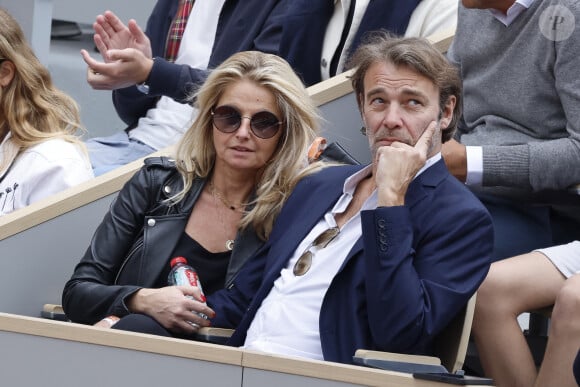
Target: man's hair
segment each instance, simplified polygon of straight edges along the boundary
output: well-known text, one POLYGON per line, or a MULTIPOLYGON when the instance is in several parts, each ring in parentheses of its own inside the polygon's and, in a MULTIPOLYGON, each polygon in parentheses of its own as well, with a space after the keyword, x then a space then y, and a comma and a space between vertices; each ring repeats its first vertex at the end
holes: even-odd
POLYGON ((394 36, 384 31, 380 31, 369 35, 349 60, 348 67, 356 68, 351 79, 353 88, 356 94, 359 110, 363 113, 364 95, 364 78, 369 68, 376 63, 391 63, 398 67, 406 67, 430 79, 439 90, 439 108, 442 112, 450 96, 455 96, 456 102, 451 122, 442 132, 442 143, 452 138, 462 113, 461 86, 461 80, 457 70, 446 58, 441 52, 426 39, 410 37, 406 38, 394 36))
POLYGON ((262 172, 257 178, 254 205, 250 212, 245 214, 241 223, 241 228, 251 225, 260 237, 264 239, 269 235, 275 218, 307 162, 307 153, 319 130, 319 114, 302 82, 285 60, 275 55, 254 51, 245 51, 233 55, 210 73, 206 81, 195 94, 195 103, 198 113, 193 123, 181 139, 177 151, 177 165, 184 181, 184 189, 173 198, 177 201, 181 200, 189 190, 195 177, 209 178, 213 172, 216 154, 213 138, 212 109, 215 108, 226 88, 240 81, 247 80, 270 91, 274 96, 281 115, 281 134, 276 150, 262 172))

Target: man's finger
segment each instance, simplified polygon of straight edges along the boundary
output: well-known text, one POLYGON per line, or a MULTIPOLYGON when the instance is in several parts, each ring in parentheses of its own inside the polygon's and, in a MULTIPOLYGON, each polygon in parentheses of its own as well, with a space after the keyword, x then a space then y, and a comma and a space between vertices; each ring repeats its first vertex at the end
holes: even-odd
POLYGON ((94 67, 99 65, 99 62, 92 58, 88 51, 81 49, 80 53, 83 58, 83 59, 88 66, 93 69, 94 69, 94 67))
POLYGON ((96 33, 93 37, 93 41, 96 47, 101 55, 105 61, 106 62, 110 60, 107 57, 107 50, 109 49, 107 45, 100 35, 96 33))
POLYGON ((113 13, 114 12, 107 10, 104 15, 106 19, 114 31, 117 32, 125 29, 126 26, 124 24, 117 16, 117 15, 113 13))
POLYGON ((138 44, 142 44, 146 41, 147 37, 143 31, 139 26, 135 20, 131 19, 128 24, 128 27, 131 33, 135 40, 138 44))
POLYGON ((131 49, 112 49, 107 51, 107 56, 111 62, 114 61, 130 61, 134 59, 134 54, 135 50, 131 49))
POLYGON ((423 154, 427 154, 430 147, 432 143, 433 137, 437 127, 437 121, 432 121, 427 127, 420 137, 416 143, 414 147, 418 150, 422 152, 423 154))

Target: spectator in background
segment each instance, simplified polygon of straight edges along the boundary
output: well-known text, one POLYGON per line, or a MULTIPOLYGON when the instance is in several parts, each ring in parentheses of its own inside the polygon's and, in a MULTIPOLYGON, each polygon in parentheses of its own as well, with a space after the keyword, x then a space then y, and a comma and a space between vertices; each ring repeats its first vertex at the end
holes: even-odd
POLYGON ((344 71, 348 54, 355 50, 367 32, 383 29, 397 35, 427 37, 440 30, 451 29, 456 26, 458 0, 342 0, 338 1, 324 0, 293 0, 289 6, 283 25, 283 32, 280 45, 280 55, 286 58, 303 79, 307 85, 312 85, 344 71))
POLYGON ((98 16, 94 27, 95 31, 94 40, 103 58, 103 62, 93 60, 85 50, 81 53, 88 66, 87 81, 94 89, 113 90, 113 101, 118 114, 128 126, 126 130, 108 137, 88 139, 87 144, 95 174, 99 175, 155 151, 176 143, 191 123, 194 110, 186 100, 201 85, 207 76, 207 69, 215 67, 235 52, 250 50, 277 53, 280 35, 279 22, 289 0, 159 0, 152 12, 144 33, 133 19, 126 26, 110 11, 98 16))
POLYGON ((49 72, 39 61, 26 41, 22 30, 14 18, 5 10, 0 8, 0 215, 6 214, 70 187, 90 179, 93 175, 84 145, 76 136, 76 132, 81 128, 79 113, 76 102, 53 85, 49 72))
POLYGON ((167 286, 171 258, 182 255, 196 268, 207 295, 232 283, 243 263, 259 249, 270 234, 273 222, 304 166, 309 148, 318 130, 317 111, 300 80, 285 61, 274 55, 254 51, 235 54, 212 72, 196 95, 197 117, 180 142, 174 162, 163 157, 145 159, 145 166, 127 183, 94 235, 91 244, 64 289, 62 302, 66 314, 72 321, 91 324, 111 315, 121 319, 117 326, 126 329, 148 315, 160 324, 161 329, 174 335, 186 335, 194 332, 190 303, 195 302, 183 296, 191 294, 191 288, 167 286))
POLYGON ((568 244, 543 249, 493 263, 487 277, 478 291, 473 327, 473 333, 482 365, 486 375, 494 379, 496 386, 501 387, 568 387, 577 386, 573 373, 573 362, 580 347, 580 274, 580 241, 575 241, 568 244), (517 319, 520 314, 547 307, 554 305, 550 326, 547 346, 539 372, 517 319))
POLYGON ((459 8, 458 27, 447 57, 459 68, 464 88, 464 113, 455 138, 443 145, 443 157, 451 172, 461 181, 469 185, 492 214, 495 232, 495 260, 519 255, 540 248, 567 243, 580 238, 580 196, 567 190, 580 182, 580 82, 578 75, 580 44, 580 8, 576 0, 463 0, 459 8))

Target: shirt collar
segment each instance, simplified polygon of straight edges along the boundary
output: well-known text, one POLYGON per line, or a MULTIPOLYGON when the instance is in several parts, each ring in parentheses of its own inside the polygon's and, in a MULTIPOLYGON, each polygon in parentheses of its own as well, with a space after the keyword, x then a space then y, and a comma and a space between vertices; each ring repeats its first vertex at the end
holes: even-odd
POLYGON ((491 12, 494 17, 506 26, 508 26, 520 15, 526 10, 530 7, 535 0, 516 0, 514 4, 509 8, 505 14, 500 11, 495 9, 491 9, 491 12))

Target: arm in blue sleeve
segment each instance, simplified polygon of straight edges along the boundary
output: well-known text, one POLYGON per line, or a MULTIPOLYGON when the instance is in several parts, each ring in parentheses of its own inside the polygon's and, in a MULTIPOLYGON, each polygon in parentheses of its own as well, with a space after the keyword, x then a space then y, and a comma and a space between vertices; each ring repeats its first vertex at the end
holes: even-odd
POLYGON ((468 301, 485 277, 489 268, 493 237, 492 225, 488 215, 484 209, 472 206, 462 206, 453 202, 452 198, 447 198, 447 203, 454 203, 455 208, 434 205, 424 206, 418 211, 427 213, 421 217, 421 227, 413 224, 412 216, 407 207, 386 207, 362 213, 362 222, 366 264, 366 285, 369 322, 373 337, 379 348, 387 348, 391 351, 399 349, 403 351, 420 350, 441 331, 468 301))

